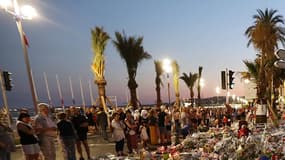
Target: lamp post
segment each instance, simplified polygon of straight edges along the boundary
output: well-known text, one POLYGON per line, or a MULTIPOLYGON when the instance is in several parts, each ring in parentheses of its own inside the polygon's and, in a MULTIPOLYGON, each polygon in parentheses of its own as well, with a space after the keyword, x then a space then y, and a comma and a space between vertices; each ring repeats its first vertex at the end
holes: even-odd
POLYGON ((168 104, 170 107, 170 88, 169 73, 173 72, 172 71, 171 60, 167 59, 164 59, 163 62, 162 67, 163 71, 165 71, 167 75, 168 83, 168 104))
POLYGON ((33 77, 32 75, 31 68, 28 56, 27 44, 27 40, 24 33, 21 21, 25 19, 32 19, 35 15, 36 17, 36 10, 31 7, 26 5, 21 8, 21 12, 17 1, 18 0, 13 0, 13 9, 15 10, 9 10, 9 7, 10 1, 7 0, 2 2, 5 2, 1 4, 2 8, 6 10, 5 11, 14 17, 16 21, 17 28, 19 33, 23 51, 26 67, 27 72, 32 96, 33 104, 35 109, 35 113, 37 113, 37 106, 38 100, 36 92, 34 85, 33 77))
POLYGON ((219 99, 218 100, 220 92, 220 87, 217 86, 215 90, 216 90, 217 96, 217 103, 218 105, 218 101, 219 99))
MULTIPOLYGON (((205 80, 203 78, 200 78, 200 82, 199 85, 200 85, 201 89, 202 90, 202 88, 204 88, 205 85, 205 80)), ((203 95, 201 94, 201 95, 203 95)), ((201 97, 202 97, 202 96, 201 97)))
POLYGON ((233 99, 232 103, 235 103, 236 97, 236 95, 234 93, 232 96, 232 101, 233 99))

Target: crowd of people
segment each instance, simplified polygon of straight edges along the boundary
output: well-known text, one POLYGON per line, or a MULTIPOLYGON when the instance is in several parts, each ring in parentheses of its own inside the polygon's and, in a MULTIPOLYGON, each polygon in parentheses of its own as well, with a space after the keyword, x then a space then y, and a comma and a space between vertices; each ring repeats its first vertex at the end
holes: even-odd
MULTIPOLYGON (((56 159, 56 154, 55 139, 58 138, 63 154, 64 160, 76 160, 76 150, 80 160, 84 160, 83 153, 83 149, 86 151, 87 159, 91 159, 90 149, 87 141, 88 133, 99 133, 107 142, 111 141, 108 135, 108 125, 112 134, 112 138, 115 142, 115 150, 118 156, 124 156, 138 153, 141 145, 143 149, 148 149, 150 145, 164 145, 177 144, 190 133, 207 131, 211 127, 221 127, 229 125, 236 119, 245 119, 246 115, 245 110, 241 110, 237 111, 228 106, 224 108, 183 107, 167 107, 163 105, 159 107, 140 108, 135 110, 131 107, 127 108, 119 108, 111 115, 105 112, 102 107, 94 107, 87 108, 85 112, 82 108, 74 107, 73 106, 66 108, 64 112, 60 112, 55 115, 51 112, 48 104, 40 103, 38 106, 39 112, 32 120, 27 110, 22 110, 18 118, 16 126, 23 152, 25 156, 26 160, 34 160, 43 159, 45 160, 56 159), (124 152, 125 141, 127 148, 127 153, 124 152)), ((12 141, 6 138, 7 143, 0 143, 0 156, 7 158, 3 160, 10 160, 9 152, 15 150, 15 146, 12 141), (2 148, 5 146, 5 154, 2 148)), ((247 136, 250 132, 247 127, 247 121, 241 121, 238 133, 238 137, 247 136)), ((9 136, 7 128, 0 124, 0 138, 9 136)))
POLYGON ((127 109, 119 108, 113 115, 111 126, 116 144, 116 148, 115 149, 118 155, 126 155, 123 151, 125 140, 127 144, 128 154, 137 153, 138 151, 138 144, 140 143, 144 149, 148 149, 148 145, 164 145, 177 144, 189 134, 196 132, 206 132, 211 127, 221 127, 230 126, 234 120, 240 120, 240 123, 238 133, 239 137, 248 136, 250 132, 247 127, 246 115, 251 113, 251 111, 247 111, 248 113, 243 109, 239 110, 235 110, 229 106, 222 108, 207 108, 199 107, 195 108, 189 107, 172 107, 168 108, 165 106, 151 108, 134 110, 131 108, 125 108, 127 109))

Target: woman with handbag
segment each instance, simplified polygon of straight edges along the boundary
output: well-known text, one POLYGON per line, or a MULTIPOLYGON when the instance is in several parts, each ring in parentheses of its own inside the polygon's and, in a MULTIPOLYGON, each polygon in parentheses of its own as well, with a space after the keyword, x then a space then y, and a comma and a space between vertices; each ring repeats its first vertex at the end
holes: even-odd
POLYGON ((125 123, 127 128, 126 133, 128 150, 129 150, 129 154, 134 153, 136 154, 138 149, 138 141, 137 139, 138 137, 136 132, 138 128, 136 127, 138 127, 135 121, 133 116, 132 115, 130 110, 127 110, 126 112, 126 116, 125 123))
POLYGON ((17 130, 20 137, 20 142, 22 146, 22 148, 26 158, 26 160, 37 160, 39 159, 40 147, 38 143, 38 140, 35 134, 34 130, 30 124, 31 120, 30 115, 26 113, 21 113, 18 118, 17 126, 17 130))

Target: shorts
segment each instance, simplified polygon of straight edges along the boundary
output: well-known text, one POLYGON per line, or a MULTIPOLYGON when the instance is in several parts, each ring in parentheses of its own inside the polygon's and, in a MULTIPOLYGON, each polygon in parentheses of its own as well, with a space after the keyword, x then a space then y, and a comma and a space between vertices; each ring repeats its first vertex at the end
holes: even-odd
POLYGON ((82 141, 87 140, 87 133, 81 133, 83 134, 78 134, 78 136, 76 140, 78 141, 82 141))
POLYGON ((38 143, 34 144, 22 145, 22 147, 24 154, 38 154, 40 152, 40 148, 38 143))

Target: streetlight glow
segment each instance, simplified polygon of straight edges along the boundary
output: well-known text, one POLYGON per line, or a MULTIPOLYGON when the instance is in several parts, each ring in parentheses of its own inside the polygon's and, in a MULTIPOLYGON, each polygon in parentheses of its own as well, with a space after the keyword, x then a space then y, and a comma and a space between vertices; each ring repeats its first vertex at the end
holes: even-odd
POLYGON ((21 7, 21 11, 23 18, 27 19, 31 19, 37 16, 37 12, 36 11, 32 6, 28 5, 23 5, 25 6, 21 7))
POLYGON ((217 85, 216 89, 215 89, 217 94, 220 94, 220 89, 217 85))
POLYGON ((10 0, 0 0, 0 4, 1 8, 2 8, 6 10, 8 10, 6 9, 12 5, 12 4, 10 0))
POLYGON ((205 81, 202 77, 200 80, 200 86, 203 88, 205 85, 205 81))
POLYGON ((166 71, 168 82, 168 105, 170 105, 170 86, 169 77, 169 73, 173 72, 172 71, 171 60, 166 58, 164 60, 163 58, 162 64, 162 68, 165 73, 166 71))
POLYGON ((24 58, 29 81, 32 98, 35 111, 37 114, 37 108, 38 100, 32 74, 28 55, 28 51, 27 44, 25 41, 25 36, 24 31, 22 25, 22 20, 25 19, 32 19, 35 15, 36 17, 36 10, 30 6, 23 6, 21 9, 21 13, 19 7, 17 0, 10 1, 4 0, 0 0, 0 3, 3 9, 5 9, 6 12, 13 16, 16 22, 17 27, 19 34, 23 50, 24 58), (10 3, 13 2, 13 11, 12 9, 8 9, 8 4, 10 3))
POLYGON ((232 96, 233 101, 235 101, 236 95, 234 93, 232 96))
POLYGON ((244 82, 245 83, 247 84, 251 82, 250 81, 249 79, 245 79, 244 82))
POLYGON ((172 71, 171 60, 166 58, 167 59, 163 59, 163 63, 162 67, 165 72, 167 73, 171 73, 172 71))

